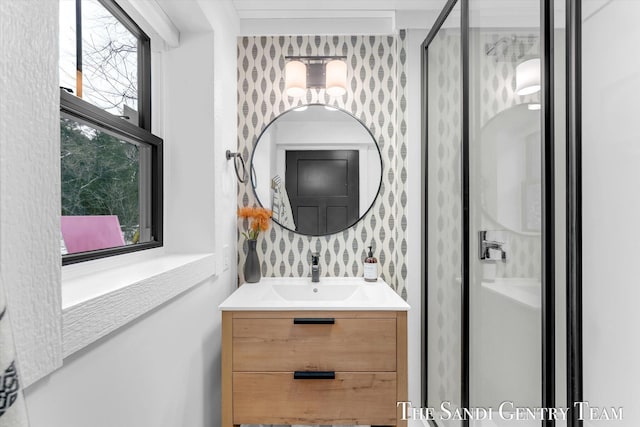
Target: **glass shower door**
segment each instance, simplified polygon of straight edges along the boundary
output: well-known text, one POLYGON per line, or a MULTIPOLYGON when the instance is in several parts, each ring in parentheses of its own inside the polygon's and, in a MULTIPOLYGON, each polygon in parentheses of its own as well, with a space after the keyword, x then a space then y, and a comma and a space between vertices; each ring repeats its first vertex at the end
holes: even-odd
POLYGON ((540 425, 543 417, 539 407, 563 407, 565 390, 555 384, 564 374, 562 335, 562 316, 553 314, 563 303, 563 224, 563 184, 563 118, 564 69, 562 65, 551 67, 550 56, 562 64, 564 34, 561 2, 462 0, 447 4, 425 43, 426 173, 426 333, 425 345, 426 407, 438 409, 445 402, 451 409, 462 408, 462 415, 453 424, 465 426, 540 425), (514 419, 518 407, 532 412, 528 420, 514 419), (476 409, 495 412, 493 419, 485 419, 476 409), (551 91, 555 79, 555 101, 551 91), (543 68, 549 71, 545 81, 543 68))
MULTIPOLYGON (((497 408, 502 404, 506 413, 516 407, 536 408, 541 406, 542 375, 541 346, 541 259, 542 205, 540 31, 540 3, 502 2, 498 11, 493 1, 469 0, 469 221, 470 225, 469 286, 469 407, 497 408)), ((471 421, 471 425, 483 425, 483 421, 471 421)))
MULTIPOLYGON (((462 317, 461 292, 462 254, 461 155, 462 91, 460 9, 457 4, 430 42, 426 51, 427 69, 427 136, 426 153, 427 177, 427 233, 426 298, 426 407, 438 409, 443 402, 450 402, 450 408, 460 408, 462 404, 461 374, 462 364, 461 353, 462 349, 461 322, 462 317)), ((459 420, 452 425, 461 425, 459 420)))

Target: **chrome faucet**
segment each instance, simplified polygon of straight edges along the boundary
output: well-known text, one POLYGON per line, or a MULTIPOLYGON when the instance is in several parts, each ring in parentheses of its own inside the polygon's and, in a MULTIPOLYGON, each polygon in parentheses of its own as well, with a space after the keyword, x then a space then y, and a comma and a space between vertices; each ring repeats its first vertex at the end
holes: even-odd
POLYGON ((480 260, 490 261, 497 260, 491 254, 490 250, 495 250, 500 252, 500 260, 504 262, 507 260, 507 255, 504 247, 506 242, 495 240, 498 236, 494 236, 497 234, 501 234, 500 232, 492 231, 484 231, 479 231, 479 256, 480 260))
POLYGON ((313 252, 311 255, 311 278, 312 276, 311 282, 315 283, 319 282, 319 256, 320 256, 318 252, 313 252))

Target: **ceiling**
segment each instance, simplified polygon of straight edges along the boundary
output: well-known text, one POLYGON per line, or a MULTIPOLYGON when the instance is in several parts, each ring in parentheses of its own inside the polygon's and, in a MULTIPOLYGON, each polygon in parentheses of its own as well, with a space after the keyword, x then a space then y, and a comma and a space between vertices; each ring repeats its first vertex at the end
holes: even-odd
MULTIPOLYGON (((364 34, 368 35, 397 33, 398 29, 430 29, 448 0, 227 0, 237 13, 240 24, 239 35, 353 35, 364 34)), ((539 25, 540 0, 475 0, 469 4, 471 17, 477 27, 535 27, 539 25)), ((215 3, 222 0, 155 0, 180 32, 206 31, 207 23, 196 3, 215 3)), ((585 0, 585 2, 600 3, 607 0, 585 0)), ((563 16, 559 13, 557 22, 564 22, 563 16)), ((557 10, 562 2, 555 2, 557 10)), ((456 20, 456 9, 451 18, 456 20)))
POLYGON ((441 10, 445 2, 440 0, 313 0, 232 0, 235 7, 241 19, 262 17, 267 18, 275 18, 292 17, 305 18, 334 17, 347 14, 363 17, 368 16, 378 16, 382 14, 390 14, 397 11, 436 10, 441 10))
MULTIPOLYGON (((231 4, 235 9, 240 20, 240 35, 286 35, 393 34, 400 28, 429 28, 445 4, 447 0, 231 0, 231 4)), ((198 11, 195 0, 155 0, 179 31, 189 32, 206 30, 206 20, 198 11)), ((217 2, 221 0, 204 0, 204 2, 217 2)))
POLYGON ((246 35, 273 34, 388 34, 396 32, 398 28, 419 27, 425 28, 431 25, 447 0, 280 0, 231 0, 241 21, 241 33, 246 35), (417 22, 409 24, 406 20, 417 20, 417 22))

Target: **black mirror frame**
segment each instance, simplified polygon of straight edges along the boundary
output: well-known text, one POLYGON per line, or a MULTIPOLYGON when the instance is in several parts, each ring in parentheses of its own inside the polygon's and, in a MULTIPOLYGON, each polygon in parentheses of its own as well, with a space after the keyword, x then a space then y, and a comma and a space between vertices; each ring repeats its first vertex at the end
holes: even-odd
MULTIPOLYGON (((348 115, 360 124, 368 133, 378 152, 380 163, 380 181, 375 196, 366 211, 354 222, 343 229, 335 232, 323 234, 309 234, 294 230, 287 227, 274 220, 271 221, 284 229, 296 234, 315 237, 322 236, 328 236, 341 233, 353 227, 369 214, 378 199, 382 185, 382 180, 384 172, 384 164, 380 147, 374 135, 364 122, 345 109, 331 105, 319 103, 312 103, 299 105, 286 110, 275 117, 264 127, 258 136, 253 146, 252 153, 250 159, 249 168, 252 172, 254 169, 254 157, 259 143, 263 135, 268 131, 272 124, 285 115, 301 107, 309 107, 316 106, 329 107, 348 115)), ((265 207, 259 198, 256 191, 256 185, 254 173, 250 173, 251 188, 253 192, 255 200, 259 203, 261 207, 265 207)))

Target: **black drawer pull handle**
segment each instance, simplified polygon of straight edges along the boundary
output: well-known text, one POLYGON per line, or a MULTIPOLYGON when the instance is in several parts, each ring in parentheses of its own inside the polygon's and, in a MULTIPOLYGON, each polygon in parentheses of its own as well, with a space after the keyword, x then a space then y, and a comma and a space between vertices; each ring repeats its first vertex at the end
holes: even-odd
POLYGON ((331 380, 335 379, 335 371, 294 371, 294 379, 298 380, 299 379, 331 379, 331 380))
POLYGON ((293 323, 296 324, 335 324, 335 319, 333 318, 294 318, 293 323))

